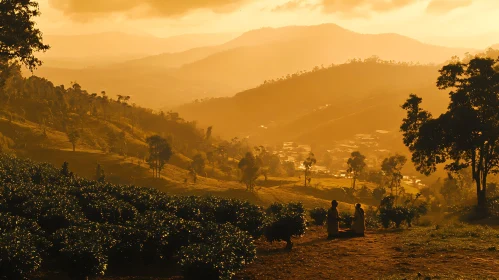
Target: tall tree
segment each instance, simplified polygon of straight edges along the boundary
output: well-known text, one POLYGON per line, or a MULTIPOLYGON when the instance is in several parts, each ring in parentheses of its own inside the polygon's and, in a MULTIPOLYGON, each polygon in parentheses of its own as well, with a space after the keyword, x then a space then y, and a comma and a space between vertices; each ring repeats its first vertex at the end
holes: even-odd
POLYGON ((197 174, 201 174, 203 176, 205 173, 206 160, 206 156, 203 154, 199 153, 195 155, 192 160, 193 160, 191 164, 192 169, 194 169, 195 170, 197 174))
POLYGON ((161 170, 165 167, 164 166, 169 160, 173 154, 173 152, 169 144, 165 139, 158 135, 154 135, 147 138, 146 141, 149 146, 149 157, 148 161, 150 166, 153 171, 153 177, 160 178, 161 174, 161 170))
POLYGON ((426 175, 436 172, 437 164, 447 163, 445 167, 448 171, 454 172, 471 167, 471 174, 476 187, 477 205, 480 212, 485 213, 487 209, 487 179, 489 174, 499 173, 499 109, 499 75, 497 67, 498 59, 476 57, 465 63, 456 60, 442 67, 437 83, 438 88, 442 90, 449 90, 450 103, 446 112, 435 119, 430 113, 420 108, 421 98, 412 94, 402 107, 408 113, 401 126, 401 130, 404 134, 404 143, 412 153, 412 159, 418 171, 426 175))
POLYGON ((351 153, 351 157, 348 159, 347 163, 348 167, 347 172, 352 173, 353 173, 352 188, 355 189, 355 187, 356 181, 360 173, 365 169, 366 165, 365 160, 367 158, 358 151, 356 151, 351 153))
POLYGON ((303 163, 304 167, 305 167, 305 171, 304 175, 305 179, 305 188, 307 185, 307 180, 310 175, 310 173, 312 166, 316 164, 317 161, 315 157, 314 153, 310 152, 308 157, 307 158, 303 163))
POLYGON ((390 186, 391 195, 393 195, 394 188, 396 192, 395 195, 396 200, 399 194, 401 181, 403 177, 402 173, 402 169, 407 161, 406 157, 402 155, 397 155, 386 158, 383 160, 381 168, 384 174, 385 175, 390 186))
POLYGON ((34 52, 45 51, 49 49, 48 45, 43 44, 42 35, 41 31, 35 27, 35 21, 32 19, 40 15, 38 2, 26 0, 2 0, 0 3, 0 59, 9 60, 18 59, 32 71, 43 63, 34 56, 34 52))
POLYGON ((74 152, 76 148, 76 144, 77 144, 80 138, 81 137, 79 132, 75 128, 71 128, 66 132, 69 142, 71 142, 73 148, 73 152, 74 152))

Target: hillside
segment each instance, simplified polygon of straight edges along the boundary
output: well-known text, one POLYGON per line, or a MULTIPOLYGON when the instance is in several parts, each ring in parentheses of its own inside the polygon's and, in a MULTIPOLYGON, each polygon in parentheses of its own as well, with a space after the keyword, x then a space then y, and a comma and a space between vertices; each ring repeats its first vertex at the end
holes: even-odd
POLYGON ((181 52, 194 48, 222 44, 234 38, 237 34, 227 33, 201 34, 188 34, 163 38, 157 37, 150 35, 138 35, 115 32, 102 33, 83 35, 48 35, 44 36, 44 42, 49 44, 52 48, 49 52, 39 55, 44 61, 46 66, 51 67, 80 68, 98 65, 102 65, 121 62, 132 59, 168 52, 181 52))
POLYGON ((403 112, 399 107, 411 91, 426 96, 433 96, 430 108, 435 109, 445 108, 446 95, 433 94, 436 90, 434 84, 438 74, 438 68, 433 66, 411 66, 407 64, 401 64, 372 61, 357 62, 325 68, 267 83, 253 89, 241 92, 230 98, 217 98, 178 107, 179 112, 189 119, 197 119, 201 125, 213 125, 224 136, 249 136, 265 142, 292 141, 301 138, 307 138, 307 134, 326 126, 337 126, 321 129, 329 133, 321 135, 314 135, 313 139, 323 139, 327 136, 328 141, 344 139, 357 133, 363 133, 381 129, 394 129, 393 125, 399 125, 403 112))
POLYGON ((455 55, 461 55, 470 50, 448 48, 424 44, 415 40, 396 34, 361 34, 350 31, 333 24, 325 24, 316 26, 297 26, 278 28, 266 28, 248 32, 224 44, 205 48, 198 48, 178 53, 165 53, 154 56, 106 66, 70 71, 64 68, 42 67, 34 73, 60 84, 65 84, 69 81, 77 81, 94 93, 105 89, 110 95, 121 94, 134 95, 137 104, 154 108, 163 107, 171 107, 200 98, 230 96, 236 92, 254 87, 266 80, 276 79, 285 75, 311 69, 316 66, 343 63, 350 59, 370 57, 376 55, 385 60, 428 63, 441 63, 455 55))

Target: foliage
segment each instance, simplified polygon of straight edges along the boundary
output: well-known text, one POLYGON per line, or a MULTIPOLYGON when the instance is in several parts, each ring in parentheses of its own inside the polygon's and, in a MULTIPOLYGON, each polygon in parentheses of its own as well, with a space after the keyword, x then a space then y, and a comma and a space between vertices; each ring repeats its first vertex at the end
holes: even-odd
POLYGON ((293 244, 290 237, 296 236, 300 236, 304 234, 307 228, 306 223, 305 209, 301 203, 290 203, 288 204, 274 203, 267 209, 268 217, 267 225, 264 230, 264 235, 269 242, 280 241, 286 241, 286 248, 291 249, 293 244))
POLYGON ((29 68, 32 70, 41 65, 41 61, 36 58, 33 53, 35 52, 48 50, 49 46, 43 44, 41 31, 36 28, 33 18, 40 15, 39 7, 38 3, 34 1, 18 0, 0 1, 0 26, 2 26, 0 37, 0 57, 10 60, 13 59, 18 59, 29 68))
POLYGON ((317 161, 314 154, 311 152, 310 152, 308 157, 307 158, 303 163, 303 164, 305 168, 305 184, 304 184, 306 188, 307 184, 307 180, 309 180, 310 172, 311 169, 313 165, 314 165, 318 162, 317 161))
POLYGON ((172 148, 171 147, 167 140, 158 135, 154 135, 147 138, 146 141, 149 146, 149 156, 148 161, 150 166, 153 171, 154 176, 158 178, 161 176, 161 171, 166 163, 170 159, 173 154, 172 148))
POLYGON ((339 213, 340 221, 340 227, 349 228, 352 226, 353 221, 353 217, 351 213, 349 212, 341 212, 339 213))
POLYGON ((387 178, 390 188, 390 193, 392 196, 394 187, 396 192, 394 197, 398 197, 401 185, 401 181, 403 177, 402 174, 402 170, 407 160, 405 156, 396 154, 397 155, 386 158, 383 160, 381 168, 387 178))
POLYGON ((356 189, 355 188, 355 184, 358 177, 360 173, 364 170, 367 165, 365 162, 366 157, 359 152, 357 151, 351 153, 351 157, 348 159, 347 163, 348 167, 347 172, 352 173, 353 175, 353 183, 352 188, 356 189))
POLYGON ((195 170, 197 174, 205 174, 206 160, 206 156, 203 154, 199 154, 201 153, 197 154, 192 158, 192 160, 191 167, 195 170))
POLYGON ((73 128, 72 128, 67 131, 67 136, 70 143, 71 141, 71 143, 73 147, 73 151, 75 151, 77 142, 78 142, 81 137, 79 131, 73 128))
POLYGON ((185 279, 231 279, 237 271, 241 269, 247 264, 251 263, 256 258, 256 248, 252 241, 252 239, 235 227, 229 224, 217 225, 209 224, 207 231, 214 231, 215 234, 211 234, 201 243, 193 244, 183 248, 180 253, 181 257, 180 264, 182 268, 185 279))
POLYGON ((319 225, 320 226, 324 225, 327 219, 327 209, 321 207, 317 207, 309 211, 310 216, 314 222, 315 225, 319 225))
POLYGON ((0 278, 5 279, 11 279, 15 280, 20 279, 28 279, 27 275, 36 271, 40 268, 42 260, 40 253, 37 249, 31 233, 22 229, 16 228, 15 230, 6 232, 0 233, 0 278))
POLYGON ((259 237, 264 230, 265 214, 261 208, 248 202, 214 197, 179 197, 169 196, 154 189, 117 185, 86 180, 74 175, 69 176, 47 164, 39 164, 5 155, 0 155, 0 205, 1 263, 0 278, 16 279, 29 278, 31 273, 39 269, 42 261, 57 262, 72 279, 81 279, 105 274, 108 266, 115 266, 119 269, 135 264, 167 263, 181 265, 188 274, 193 268, 201 265, 200 260, 222 277, 228 277, 253 260, 255 253, 253 237, 259 237), (203 252, 211 252, 208 256, 203 252))
POLYGON ((387 196, 381 201, 379 209, 379 218, 381 223, 384 228, 389 228, 392 222, 395 224, 396 228, 399 228, 402 223, 405 222, 409 228, 410 226, 411 228, 413 220, 418 218, 422 215, 425 215, 427 212, 427 205, 424 203, 415 204, 416 200, 419 198, 420 194, 418 194, 414 200, 410 201, 406 201, 403 206, 395 205, 396 198, 393 196, 387 196))
POLYGON ((412 159, 418 171, 426 175, 435 172, 438 164, 447 162, 446 169, 453 172, 471 167, 471 174, 476 186, 477 204, 482 211, 486 213, 487 183, 487 175, 499 172, 499 125, 497 121, 499 114, 497 107, 499 103, 499 96, 497 92, 499 85, 499 73, 496 68, 499 59, 476 57, 465 63, 456 60, 442 67, 437 82, 438 88, 442 90, 449 89, 450 104, 447 111, 436 119, 428 112, 420 108, 421 98, 412 94, 402 107, 407 111, 407 116, 400 127, 404 135, 404 143, 412 153, 412 159))
POLYGON ((256 180, 260 174, 261 166, 261 162, 250 152, 248 152, 243 159, 240 160, 238 166, 242 172, 242 176, 241 181, 247 186, 247 190, 254 191, 256 184, 256 180))

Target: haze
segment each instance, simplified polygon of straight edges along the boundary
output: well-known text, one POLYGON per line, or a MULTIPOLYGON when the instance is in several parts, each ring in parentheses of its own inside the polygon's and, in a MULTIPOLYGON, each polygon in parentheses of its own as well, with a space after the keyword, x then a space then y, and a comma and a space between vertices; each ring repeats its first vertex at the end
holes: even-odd
POLYGON ((499 0, 0 0, 0 279, 183 279, 187 280, 332 279, 499 279, 499 0))

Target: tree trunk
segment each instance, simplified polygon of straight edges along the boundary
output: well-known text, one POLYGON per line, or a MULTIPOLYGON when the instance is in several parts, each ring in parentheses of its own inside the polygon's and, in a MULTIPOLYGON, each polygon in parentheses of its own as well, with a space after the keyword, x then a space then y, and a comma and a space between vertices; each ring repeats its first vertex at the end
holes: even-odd
POLYGON ((307 187, 307 171, 305 171, 304 178, 305 178, 304 182, 304 186, 307 187))
POLYGON ((76 143, 72 143, 73 151, 74 153, 75 151, 76 145, 74 144, 76 143))
POLYGON ((293 246, 293 241, 292 243, 291 239, 287 239, 289 240, 286 240, 286 245, 285 249, 287 250, 291 250, 293 246))
POLYGON ((480 190, 477 195, 477 209, 480 214, 487 214, 487 206, 486 191, 484 190, 480 190))
POLYGON ((353 179, 353 185, 352 189, 356 190, 355 189, 356 181, 356 177, 354 174, 353 179))

